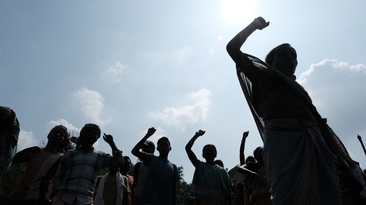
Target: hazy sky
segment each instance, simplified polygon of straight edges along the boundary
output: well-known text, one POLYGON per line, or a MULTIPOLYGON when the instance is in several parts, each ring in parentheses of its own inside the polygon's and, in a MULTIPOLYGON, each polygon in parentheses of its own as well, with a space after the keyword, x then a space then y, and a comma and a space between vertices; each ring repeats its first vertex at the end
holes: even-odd
MULTIPOLYGON (((86 123, 98 123, 104 133, 112 134, 118 147, 136 163, 137 159, 131 155, 131 149, 145 134, 150 126, 158 129, 150 140, 155 141, 165 135, 171 140, 172 150, 168 158, 174 163, 184 167, 185 181, 191 182, 194 170, 183 148, 198 129, 206 130, 206 134, 197 140, 192 149, 202 161, 202 147, 208 143, 216 145, 218 152, 217 158, 223 160, 225 167, 230 169, 239 163, 239 147, 242 134, 246 129, 250 131, 246 146, 245 156, 251 155, 254 149, 262 144, 236 76, 235 66, 225 49, 227 42, 256 17, 261 16, 270 22, 269 28, 253 33, 241 50, 263 59, 270 49, 286 41, 297 49, 299 65, 296 73, 297 79, 307 90, 321 115, 328 118, 328 123, 341 138, 353 159, 360 162, 362 169, 366 168, 366 157, 357 138, 357 133, 363 136, 366 144, 366 117, 365 105, 366 69, 365 14, 366 2, 362 0, 336 1, 242 0, 214 1, 210 0, 190 1, 146 0, 139 1, 0 1, 0 81, 1 105, 11 107, 16 111, 21 127, 19 150, 29 146, 38 145, 45 140, 50 129, 57 124, 62 124, 77 132, 86 123)), ((96 145, 97 149, 111 153, 109 146, 101 138, 96 145)))

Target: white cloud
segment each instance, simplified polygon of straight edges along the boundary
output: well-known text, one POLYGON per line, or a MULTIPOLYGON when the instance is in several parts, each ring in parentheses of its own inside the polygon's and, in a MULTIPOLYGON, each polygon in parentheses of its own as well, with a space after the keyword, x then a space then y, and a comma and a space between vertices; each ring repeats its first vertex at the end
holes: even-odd
POLYGON ((111 122, 111 119, 103 117, 104 111, 104 105, 103 103, 104 99, 102 95, 99 92, 87 89, 88 88, 82 88, 75 93, 75 97, 77 98, 79 102, 82 107, 82 111, 85 117, 93 123, 95 123, 102 127, 107 124, 111 122))
POLYGON ((156 110, 147 114, 152 118, 159 120, 167 125, 173 126, 182 131, 200 121, 206 121, 207 115, 209 109, 210 101, 209 97, 210 95, 210 91, 204 88, 203 88, 198 91, 189 94, 181 101, 185 101, 190 104, 180 107, 168 107, 162 110, 156 110))
POLYGON ((38 140, 34 137, 32 132, 30 131, 20 130, 18 142, 18 145, 17 150, 20 151, 28 147, 36 146, 40 146, 39 144, 39 140, 38 140))
POLYGON ((74 126, 66 120, 64 119, 58 119, 60 120, 52 121, 51 121, 46 124, 47 129, 47 133, 48 132, 54 127, 58 125, 62 125, 66 127, 67 128, 69 133, 73 136, 78 136, 81 128, 78 128, 74 126))
POLYGON ((112 82, 117 83, 121 82, 122 78, 121 77, 121 73, 126 70, 128 69, 127 65, 123 65, 121 62, 117 61, 116 61, 115 65, 110 67, 107 72, 112 76, 112 82))
POLYGON ((301 74, 299 82, 305 87, 322 117, 328 118, 329 123, 339 136, 350 137, 355 137, 357 133, 362 133, 365 129, 365 119, 366 113, 364 106, 366 103, 366 97, 364 94, 364 89, 366 86, 366 70, 365 65, 360 64, 352 66, 345 62, 340 62, 337 60, 332 60, 326 59, 316 64, 312 64, 308 70, 301 74))
MULTIPOLYGON (((306 82, 309 78, 308 78, 313 72, 317 72, 316 77, 320 77, 324 77, 324 75, 339 76, 343 76, 345 74, 349 75, 353 74, 354 75, 358 73, 358 72, 362 74, 366 74, 366 70, 365 65, 361 64, 355 65, 356 66, 351 66, 346 62, 339 62, 335 59, 331 60, 330 59, 326 59, 316 64, 312 64, 310 68, 306 71, 301 74, 299 79, 299 83, 301 84, 305 84, 306 82)), ((313 79, 314 75, 309 79, 313 79)), ((318 80, 317 78, 315 79, 318 80)))

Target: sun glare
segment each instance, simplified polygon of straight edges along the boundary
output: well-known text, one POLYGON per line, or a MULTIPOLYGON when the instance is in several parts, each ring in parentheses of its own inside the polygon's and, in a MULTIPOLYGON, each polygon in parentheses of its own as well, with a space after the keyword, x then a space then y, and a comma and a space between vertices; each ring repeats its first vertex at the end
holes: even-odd
POLYGON ((223 10, 225 18, 226 18, 229 23, 243 23, 243 22, 248 20, 248 18, 252 18, 254 19, 253 15, 255 12, 256 8, 256 4, 255 0, 223 0, 223 10))

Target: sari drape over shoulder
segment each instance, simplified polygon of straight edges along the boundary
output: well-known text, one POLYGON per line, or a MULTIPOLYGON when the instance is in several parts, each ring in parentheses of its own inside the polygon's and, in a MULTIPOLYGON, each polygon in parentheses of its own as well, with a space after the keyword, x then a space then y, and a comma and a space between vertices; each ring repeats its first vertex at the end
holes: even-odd
MULTIPOLYGON (((331 128, 327 124, 322 118, 312 103, 312 101, 308 94, 305 90, 300 84, 295 81, 295 76, 289 75, 278 70, 272 67, 258 58, 252 55, 246 54, 246 55, 252 63, 252 65, 263 73, 275 79, 280 80, 286 83, 298 93, 307 103, 314 116, 316 117, 319 124, 321 128, 323 136, 330 150, 337 156, 338 160, 344 162, 351 168, 357 167, 356 165, 349 155, 345 147, 341 141, 331 128)), ((245 97, 254 119, 259 132, 261 136, 262 140, 264 140, 264 122, 255 109, 253 98, 252 83, 242 70, 244 68, 237 67, 237 75, 242 89, 245 97)), ((251 64, 246 65, 250 66, 251 64)))

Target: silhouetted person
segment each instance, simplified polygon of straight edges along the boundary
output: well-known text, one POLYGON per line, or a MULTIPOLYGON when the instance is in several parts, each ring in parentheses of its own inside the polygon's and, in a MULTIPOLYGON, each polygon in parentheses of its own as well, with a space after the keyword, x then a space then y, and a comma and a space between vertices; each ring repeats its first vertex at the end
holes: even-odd
POLYGON ((122 205, 123 199, 124 197, 123 192, 124 194, 125 185, 123 177, 120 173, 119 170, 119 166, 111 166, 113 167, 109 167, 109 172, 107 173, 99 179, 99 176, 98 179, 99 181, 94 201, 94 205, 122 205))
POLYGON ((7 172, 11 164, 13 158, 17 151, 17 144, 20 130, 19 125, 19 123, 15 113, 12 109, 8 107, 0 106, 0 190, 2 186, 2 179, 3 175, 7 172))
MULTIPOLYGON (((142 193, 144 185, 145 178, 148 167, 144 165, 140 160, 139 162, 135 164, 134 169, 134 174, 133 193, 133 204, 136 205, 140 205, 140 200, 142 193)), ((146 140, 143 145, 142 150, 143 152, 151 154, 154 154, 155 150, 155 145, 152 141, 146 140)))
POLYGON ((48 141, 46 146, 43 148, 36 146, 27 148, 17 153, 14 157, 13 164, 28 162, 24 172, 24 174, 19 184, 13 192, 9 194, 7 204, 11 205, 41 204, 45 204, 50 202, 49 186, 57 168, 60 159, 64 152, 70 144, 67 128, 61 125, 58 125, 51 129, 47 137, 48 141))
MULTIPOLYGON (((239 152, 240 166, 244 166, 250 170, 252 170, 251 166, 249 165, 255 165, 256 160, 255 159, 253 156, 248 156, 246 159, 245 156, 245 152, 244 154, 245 148, 245 143, 248 136, 249 135, 249 131, 248 131, 243 132, 243 133, 240 145, 239 152)), ((249 205, 250 203, 250 196, 252 192, 252 187, 250 183, 252 178, 251 174, 249 173, 244 172, 243 174, 242 172, 243 185, 242 183, 243 189, 243 204, 245 205, 249 205)))
POLYGON ((270 193, 270 186, 268 182, 266 169, 264 165, 263 156, 263 147, 259 146, 254 150, 253 154, 256 161, 255 163, 248 163, 241 167, 240 167, 238 171, 243 173, 247 175, 246 181, 249 187, 250 187, 249 204, 254 205, 272 205, 272 202, 270 198, 271 194, 270 193))
POLYGON ((125 187, 123 194, 123 201, 122 205, 132 205, 132 192, 134 180, 134 177, 128 174, 128 172, 130 169, 132 165, 132 163, 129 157, 128 156, 124 156, 124 160, 125 164, 120 167, 120 172, 123 177, 124 181, 125 187))
POLYGON ((205 160, 205 162, 198 160, 195 154, 191 149, 193 145, 197 138, 205 134, 205 131, 199 129, 186 145, 185 149, 190 160, 195 169, 191 187, 191 191, 192 195, 195 199, 194 204, 197 205, 209 203, 221 205, 224 204, 229 204, 228 195, 231 191, 231 187, 226 184, 225 181, 231 181, 231 180, 227 173, 225 177, 221 172, 222 168, 226 173, 226 170, 219 166, 214 164, 214 161, 217 155, 217 151, 215 146, 211 144, 208 144, 204 146, 202 151, 202 155, 205 160))
POLYGON ((215 160, 214 161, 214 165, 218 165, 215 167, 221 176, 222 179, 225 185, 225 187, 229 188, 226 193, 226 199, 229 205, 230 203, 231 205, 231 200, 232 186, 232 182, 230 176, 228 174, 227 170, 225 169, 223 161, 219 159, 215 160), (220 167, 217 167, 218 166, 220 167))
POLYGON ((266 58, 266 63, 253 56, 241 52, 240 48, 248 37, 256 30, 265 28, 270 24, 262 18, 258 17, 231 40, 227 46, 227 51, 236 64, 238 76, 249 106, 264 142, 264 158, 270 184, 273 204, 340 204, 341 200, 336 166, 337 162, 337 155, 341 171, 350 176, 348 182, 353 184, 349 186, 359 192, 359 183, 352 173, 350 168, 355 166, 341 142, 317 111, 306 91, 296 82, 294 73, 298 63, 296 50, 288 44, 282 44, 271 50, 266 58))
POLYGON ((54 178, 54 188, 58 194, 52 199, 52 204, 57 205, 89 204, 93 204, 94 187, 98 173, 103 167, 117 167, 124 163, 122 153, 115 145, 112 135, 104 134, 103 138, 111 147, 113 156, 112 156, 101 151, 97 151, 93 146, 95 142, 101 137, 101 131, 98 125, 89 123, 84 125, 80 132, 76 149, 69 150, 65 153, 61 160, 54 178))
POLYGON ((176 184, 178 177, 178 170, 175 164, 171 163, 168 159, 169 152, 171 151, 171 147, 169 139, 166 137, 162 137, 158 140, 157 145, 157 149, 159 153, 159 157, 139 150, 144 146, 144 142, 155 133, 156 129, 152 127, 148 129, 146 134, 135 146, 132 150, 132 154, 141 159, 144 165, 148 166, 142 194, 141 199, 141 204, 162 204, 167 205, 176 204, 177 195, 176 184))
MULTIPOLYGON (((253 152, 254 160, 252 160, 250 164, 251 157, 248 157, 246 164, 241 166, 238 171, 242 173, 245 177, 244 182, 245 190, 244 194, 245 200, 245 204, 258 205, 272 204, 270 197, 270 187, 267 180, 267 174, 266 170, 264 166, 263 155, 263 147, 259 146, 253 152)), ((248 136, 249 132, 244 132, 243 135, 241 144, 240 149, 240 158, 241 164, 244 157, 244 146, 246 139, 248 136)))

